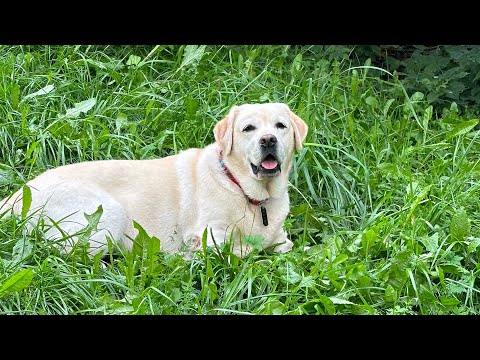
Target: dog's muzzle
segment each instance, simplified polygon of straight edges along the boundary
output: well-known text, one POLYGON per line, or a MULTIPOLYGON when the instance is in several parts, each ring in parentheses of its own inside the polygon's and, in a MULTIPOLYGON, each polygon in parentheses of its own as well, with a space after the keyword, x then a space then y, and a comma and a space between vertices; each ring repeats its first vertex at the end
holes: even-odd
POLYGON ((281 164, 277 157, 276 152, 277 139, 273 134, 268 134, 261 137, 259 141, 262 153, 262 161, 257 165, 251 163, 252 170, 255 176, 260 173, 260 175, 269 177, 276 176, 281 170, 281 164))

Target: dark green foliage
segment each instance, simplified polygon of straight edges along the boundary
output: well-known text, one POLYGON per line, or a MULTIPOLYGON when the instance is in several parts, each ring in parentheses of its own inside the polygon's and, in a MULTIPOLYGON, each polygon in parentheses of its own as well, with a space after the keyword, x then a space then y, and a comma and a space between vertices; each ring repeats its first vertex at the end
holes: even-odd
POLYGON ((396 70, 408 93, 421 92, 427 97, 427 101, 433 105, 438 112, 449 106, 451 102, 455 102, 461 107, 473 112, 480 107, 479 95, 480 89, 478 82, 480 75, 480 45, 443 45, 427 46, 421 45, 415 46, 405 45, 360 46, 355 48, 352 58, 357 58, 362 62, 369 58, 377 65, 386 69, 392 73, 396 70))

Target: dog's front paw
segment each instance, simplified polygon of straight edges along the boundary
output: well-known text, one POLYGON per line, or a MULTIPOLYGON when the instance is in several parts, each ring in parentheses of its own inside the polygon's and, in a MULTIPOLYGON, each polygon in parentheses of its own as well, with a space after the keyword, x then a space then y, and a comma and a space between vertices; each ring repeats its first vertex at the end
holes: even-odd
POLYGON ((285 242, 278 243, 273 249, 274 252, 281 253, 285 253, 291 250, 293 246, 293 242, 286 238, 284 241, 285 242))

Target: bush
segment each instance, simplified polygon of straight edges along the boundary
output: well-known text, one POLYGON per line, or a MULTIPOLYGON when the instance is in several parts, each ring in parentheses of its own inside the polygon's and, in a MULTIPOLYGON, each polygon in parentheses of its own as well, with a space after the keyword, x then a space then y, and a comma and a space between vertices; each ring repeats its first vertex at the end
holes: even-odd
POLYGON ((409 95, 421 91, 426 97, 427 101, 431 103, 439 113, 454 101, 468 112, 476 112, 480 103, 480 86, 476 83, 480 75, 480 45, 461 45, 407 46, 393 45, 389 46, 381 45, 379 46, 360 46, 355 48, 351 58, 361 64, 368 58, 372 59, 373 64, 386 69, 390 72, 397 71, 409 95))

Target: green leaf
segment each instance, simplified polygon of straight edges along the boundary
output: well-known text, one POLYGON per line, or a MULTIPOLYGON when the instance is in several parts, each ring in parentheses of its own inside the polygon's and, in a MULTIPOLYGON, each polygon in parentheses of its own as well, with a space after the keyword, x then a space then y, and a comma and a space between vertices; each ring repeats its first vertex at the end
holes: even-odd
POLYGON ((32 199, 30 187, 26 185, 24 185, 22 189, 23 193, 22 198, 22 207, 21 216, 24 220, 30 208, 32 199))
POLYGON ((100 262, 105 253, 102 252, 98 252, 93 258, 93 265, 94 273, 98 273, 100 270, 100 262))
POLYGON ((393 286, 389 284, 386 288, 385 291, 385 302, 390 303, 394 303, 397 299, 397 292, 393 287, 393 286))
POLYGON ((356 305, 356 304, 350 301, 343 299, 335 297, 329 296, 331 297, 327 297, 332 301, 332 303, 336 305, 336 304, 345 305, 356 305))
POLYGON ((336 256, 332 264, 333 266, 338 265, 342 263, 348 259, 348 255, 341 253, 336 256))
POLYGON ((117 117, 115 124, 117 133, 119 133, 119 132, 121 129, 129 124, 128 121, 127 115, 123 113, 120 113, 117 117))
POLYGON ((406 270, 408 266, 412 261, 413 255, 413 250, 405 250, 396 254, 392 262, 392 265, 386 274, 386 280, 392 287, 398 291, 402 288, 406 281, 408 277, 406 270))
POLYGON ((444 272, 442 268, 440 267, 438 267, 438 274, 440 282, 444 288, 445 290, 444 272))
POLYGON ((100 204, 97 209, 94 213, 90 214, 84 213, 84 217, 85 217, 87 221, 87 225, 78 237, 78 242, 77 240, 76 246, 80 247, 84 245, 90 246, 89 245, 90 236, 97 231, 97 227, 101 216, 103 212, 103 208, 100 204))
POLYGON ((358 263, 360 264, 356 264, 346 275, 347 279, 354 281, 358 280, 360 277, 366 275, 366 269, 364 264, 362 263, 358 263))
POLYGON ((442 304, 442 305, 447 306, 455 306, 459 304, 461 302, 455 298, 451 297, 440 296, 440 300, 442 304))
POLYGON ((134 228, 138 230, 138 234, 136 235, 135 240, 133 243, 132 252, 133 255, 142 258, 143 256, 143 250, 150 237, 140 224, 133 220, 133 224, 134 228))
MULTIPOLYGON (((453 294, 462 294, 466 292, 467 291, 465 285, 452 282, 449 282, 446 287, 448 292, 452 293, 453 294)), ((456 275, 458 275, 457 273, 456 275)))
POLYGON ((202 236, 202 248, 204 252, 206 251, 207 247, 208 228, 205 228, 202 236))
POLYGON ((404 271, 412 261, 413 255, 413 251, 409 249, 408 249, 397 253, 397 254, 394 259, 394 264, 398 266, 401 271, 404 271))
POLYGON ((480 244, 480 238, 473 238, 468 244, 467 253, 469 254, 475 251, 480 244))
POLYGON ((303 277, 298 286, 301 287, 310 288, 315 286, 316 284, 316 283, 313 276, 305 276, 307 277, 303 277))
POLYGON ((191 66, 196 67, 196 66, 199 62, 203 56, 206 46, 204 45, 200 46, 196 45, 187 45, 184 50, 183 53, 183 57, 182 62, 180 66, 177 71, 184 67, 189 66, 191 66))
POLYGON ((362 239, 361 239, 363 251, 364 251, 367 255, 369 250, 374 244, 377 240, 377 236, 376 232, 372 229, 369 229, 362 235, 362 239))
POLYGON ((287 263, 286 266, 286 274, 282 276, 283 279, 292 284, 296 284, 300 282, 302 280, 302 276, 293 270, 293 266, 289 263, 287 263))
POLYGON ((147 105, 145 109, 145 118, 147 118, 150 112, 152 107, 155 103, 155 100, 150 100, 147 105))
POLYGON ((431 105, 426 108, 424 113, 423 116, 423 126, 424 130, 428 129, 428 124, 432 117, 433 113, 433 106, 431 105))
POLYGON ((434 233, 433 235, 428 237, 428 236, 421 237, 419 238, 420 242, 424 245, 426 250, 429 252, 435 253, 437 251, 438 247, 438 237, 439 239, 438 233, 434 233))
POLYGON ((186 121, 195 121, 195 118, 199 104, 199 101, 190 96, 188 96, 185 100, 186 109, 185 118, 186 121))
POLYGON ((210 260, 209 262, 207 258, 206 265, 206 275, 207 279, 211 279, 214 278, 214 272, 210 260))
POLYGON ((405 221, 409 221, 411 220, 416 208, 428 194, 433 185, 434 184, 431 184, 422 189, 418 186, 412 186, 412 190, 411 188, 409 192, 407 189, 407 194, 410 196, 415 195, 415 199, 412 204, 409 212, 406 218, 405 217, 405 221))
POLYGON ((393 265, 387 274, 388 284, 392 286, 394 289, 399 290, 402 288, 407 280, 408 276, 405 270, 401 270, 398 265, 393 265))
POLYGON ((321 256, 321 254, 323 254, 325 250, 323 245, 319 244, 315 245, 314 245, 307 249, 306 252, 309 255, 316 255, 321 256))
POLYGON ((253 248, 259 250, 263 249, 262 244, 266 242, 266 241, 262 236, 258 235, 247 235, 243 237, 243 242, 249 245, 253 248))
POLYGON ((127 65, 135 65, 135 66, 139 64, 141 60, 142 59, 138 56, 134 55, 130 55, 127 61, 127 65))
POLYGON ((84 217, 86 218, 88 224, 87 226, 91 228, 96 230, 102 214, 103 214, 103 209, 102 205, 99 205, 94 213, 90 214, 84 213, 84 217))
POLYGON ((11 262, 11 264, 17 264, 27 257, 31 254, 33 249, 33 245, 32 242, 27 239, 21 239, 16 242, 16 243, 13 248, 11 262))
POLYGON ((356 122, 351 112, 347 117, 348 124, 348 128, 351 135, 351 136, 355 136, 355 132, 356 122))
POLYGON ((470 223, 466 212, 464 208, 460 208, 453 216, 451 220, 450 227, 450 232, 451 238, 455 241, 460 241, 469 236, 470 232, 470 223))
POLYGON ((33 278, 34 274, 32 269, 24 269, 18 271, 7 278, 0 289, 0 297, 2 297, 13 292, 17 292, 27 287, 31 282, 33 278))
POLYGON ((303 56, 301 52, 295 56, 295 57, 293 61, 291 70, 292 74, 296 74, 301 70, 302 66, 303 56))
POLYGON ((389 163, 385 162, 387 163, 382 163, 378 164, 377 169, 378 169, 387 177, 394 176, 398 173, 398 169, 396 164, 389 163))
POLYGON ((18 101, 19 103, 20 88, 18 84, 17 83, 13 83, 11 87, 11 104, 13 109, 17 109, 18 101))
POLYGON ((136 315, 144 315, 145 313, 144 308, 144 304, 143 306, 142 301, 145 299, 142 297, 136 297, 131 300, 132 307, 135 312, 136 315))
POLYGON ((39 90, 33 93, 26 95, 22 100, 22 101, 39 96, 47 94, 54 90, 54 85, 46 85, 46 86, 39 90))
POLYGON ((96 98, 90 98, 90 99, 77 103, 75 103, 73 108, 67 109, 65 116, 68 118, 76 118, 82 113, 86 114, 87 112, 95 106, 96 102, 96 98))
POLYGON ((333 315, 335 312, 335 306, 332 300, 326 296, 320 294, 319 298, 309 301, 302 305, 301 307, 306 313, 310 314, 314 314, 316 313, 333 315))
POLYGON ((411 96, 410 100, 413 102, 421 101, 424 97, 424 94, 421 92, 416 92, 411 96))
POLYGON ((355 69, 353 69, 352 72, 351 90, 351 96, 355 96, 358 88, 359 78, 358 71, 355 69))
POLYGON ((146 247, 146 258, 147 260, 145 266, 146 264, 146 271, 148 275, 154 275, 155 265, 158 259, 157 253, 161 252, 160 251, 160 241, 157 237, 153 236, 147 240, 146 247))
POLYGON ((213 301, 218 298, 218 294, 217 287, 214 283, 209 283, 210 297, 211 301, 213 301))
POLYGON ((456 102, 452 102, 450 107, 450 111, 456 114, 458 114, 458 107, 456 102))
POLYGON ((271 300, 264 304, 265 312, 267 314, 276 315, 280 315, 284 313, 284 311, 285 305, 281 302, 277 300, 271 300))
POLYGON ((374 97, 370 96, 366 98, 365 101, 367 104, 373 107, 376 107, 378 103, 377 99, 374 97))
POLYGON ((332 315, 335 314, 335 306, 332 300, 326 296, 322 295, 319 298, 320 301, 323 305, 325 309, 326 314, 332 315))
POLYGON ((294 206, 290 209, 291 214, 296 217, 302 214, 307 213, 308 209, 308 205, 305 203, 303 202, 299 204, 294 206))
MULTIPOLYGON (((13 174, 12 170, 6 166, 0 164, 0 187, 3 186, 4 186, 10 183, 14 180, 15 176, 13 174)), ((3 210, 5 209, 0 209, 3 210)))
POLYGON ((393 73, 393 78, 394 82, 398 82, 398 74, 397 70, 394 70, 393 73))
POLYGON ((394 101, 394 99, 389 99, 386 103, 384 107, 383 112, 384 117, 387 117, 387 114, 389 109, 394 101))
POLYGON ((471 119, 473 120, 465 121, 459 124, 452 129, 447 136, 447 140, 467 133, 473 129, 478 123, 479 119, 471 119))
POLYGON ((113 310, 112 314, 129 314, 133 313, 134 309, 131 305, 119 304, 117 305, 112 307, 113 310))
POLYGON ((367 287, 371 285, 371 281, 370 277, 366 275, 363 275, 359 277, 356 282, 356 285, 360 287, 367 287))

